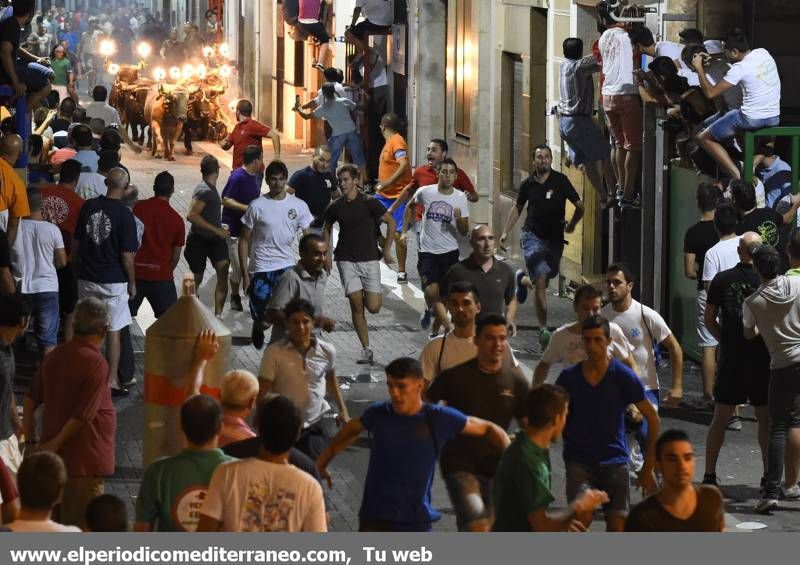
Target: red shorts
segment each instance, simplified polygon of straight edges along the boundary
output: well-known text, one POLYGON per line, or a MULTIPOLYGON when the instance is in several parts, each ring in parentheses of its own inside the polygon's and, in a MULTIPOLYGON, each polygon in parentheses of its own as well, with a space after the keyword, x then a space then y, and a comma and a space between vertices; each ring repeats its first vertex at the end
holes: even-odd
POLYGON ((643 115, 640 97, 636 95, 609 95, 603 97, 603 107, 608 125, 617 146, 629 150, 640 151, 642 146, 643 126, 643 115))

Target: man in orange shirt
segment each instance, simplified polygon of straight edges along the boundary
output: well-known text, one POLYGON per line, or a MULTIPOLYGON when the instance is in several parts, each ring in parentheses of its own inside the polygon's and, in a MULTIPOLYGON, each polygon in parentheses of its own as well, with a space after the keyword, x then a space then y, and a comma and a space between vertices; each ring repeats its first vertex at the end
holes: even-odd
MULTIPOLYGON (((375 186, 375 198, 383 204, 387 209, 391 208, 406 186, 411 180, 411 169, 408 157, 408 148, 405 140, 399 132, 401 128, 401 120, 396 114, 388 113, 381 118, 380 128, 386 142, 379 157, 379 165, 378 182, 375 186)), ((400 236, 402 232, 405 203, 395 207, 392 214, 397 224, 394 236, 398 266, 398 273, 397 282, 401 284, 407 283, 407 276, 405 269, 407 250, 406 243, 400 236)))
POLYGON ((8 134, 0 140, 0 228, 5 228, 9 244, 13 246, 16 238, 18 225, 21 218, 29 216, 30 212, 25 184, 14 170, 13 166, 17 161, 23 146, 22 138, 16 134, 8 134))

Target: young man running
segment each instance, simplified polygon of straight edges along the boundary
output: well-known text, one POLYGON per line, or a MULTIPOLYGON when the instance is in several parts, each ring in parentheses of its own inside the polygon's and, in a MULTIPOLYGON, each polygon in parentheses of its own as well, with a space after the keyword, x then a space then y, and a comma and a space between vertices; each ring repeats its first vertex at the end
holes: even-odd
MULTIPOLYGON (((382 303, 380 264, 381 254, 378 248, 378 228, 381 222, 385 222, 390 234, 396 227, 395 220, 378 200, 360 192, 357 185, 358 170, 353 164, 340 166, 337 175, 339 187, 344 196, 331 203, 324 213, 324 236, 326 244, 331 248, 333 224, 339 223, 339 236, 333 255, 336 261, 344 291, 349 301, 353 324, 362 346, 362 352, 357 363, 373 364, 373 353, 369 346, 369 337, 364 308, 373 314, 379 313, 382 303)), ((391 264, 391 247, 392 239, 388 237, 383 252, 383 259, 386 264, 391 264)), ((327 271, 331 269, 331 259, 329 255, 326 260, 327 271)))

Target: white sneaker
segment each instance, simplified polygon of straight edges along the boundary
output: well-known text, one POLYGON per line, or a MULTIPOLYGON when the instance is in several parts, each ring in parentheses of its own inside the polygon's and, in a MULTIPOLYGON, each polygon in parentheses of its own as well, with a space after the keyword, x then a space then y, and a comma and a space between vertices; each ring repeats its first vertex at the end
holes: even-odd
POLYGON ((373 365, 373 353, 371 349, 367 348, 363 348, 360 356, 357 361, 358 364, 366 364, 373 365))
POLYGON ((796 484, 790 487, 785 487, 787 486, 782 487, 782 496, 784 500, 800 500, 800 487, 796 484))

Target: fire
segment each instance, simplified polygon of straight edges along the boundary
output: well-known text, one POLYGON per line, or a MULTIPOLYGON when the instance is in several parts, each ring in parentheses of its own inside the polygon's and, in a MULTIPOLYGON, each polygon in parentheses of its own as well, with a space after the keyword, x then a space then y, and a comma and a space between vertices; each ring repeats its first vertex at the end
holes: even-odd
POLYGON ((190 64, 185 64, 182 69, 182 77, 187 80, 191 78, 195 73, 196 72, 194 67, 190 64))
POLYGON ((169 75, 170 79, 174 80, 178 80, 182 77, 181 69, 176 66, 172 66, 169 71, 169 75))
POLYGON ((147 59, 152 52, 152 48, 149 43, 144 42, 140 42, 137 47, 137 52, 141 59, 147 59))
POLYGON ((156 69, 155 67, 153 74, 154 78, 158 81, 161 81, 165 79, 167 75, 166 70, 162 67, 157 67, 156 69))
POLYGON ((205 65, 201 64, 196 67, 195 72, 196 76, 201 80, 206 78, 207 74, 207 70, 205 65))
POLYGON ((116 53, 116 45, 114 41, 107 39, 102 41, 101 42, 99 48, 100 54, 105 57, 109 57, 116 53))
POLYGON ((232 73, 232 69, 229 65, 225 64, 219 68, 220 75, 224 78, 225 78, 229 77, 232 73))

